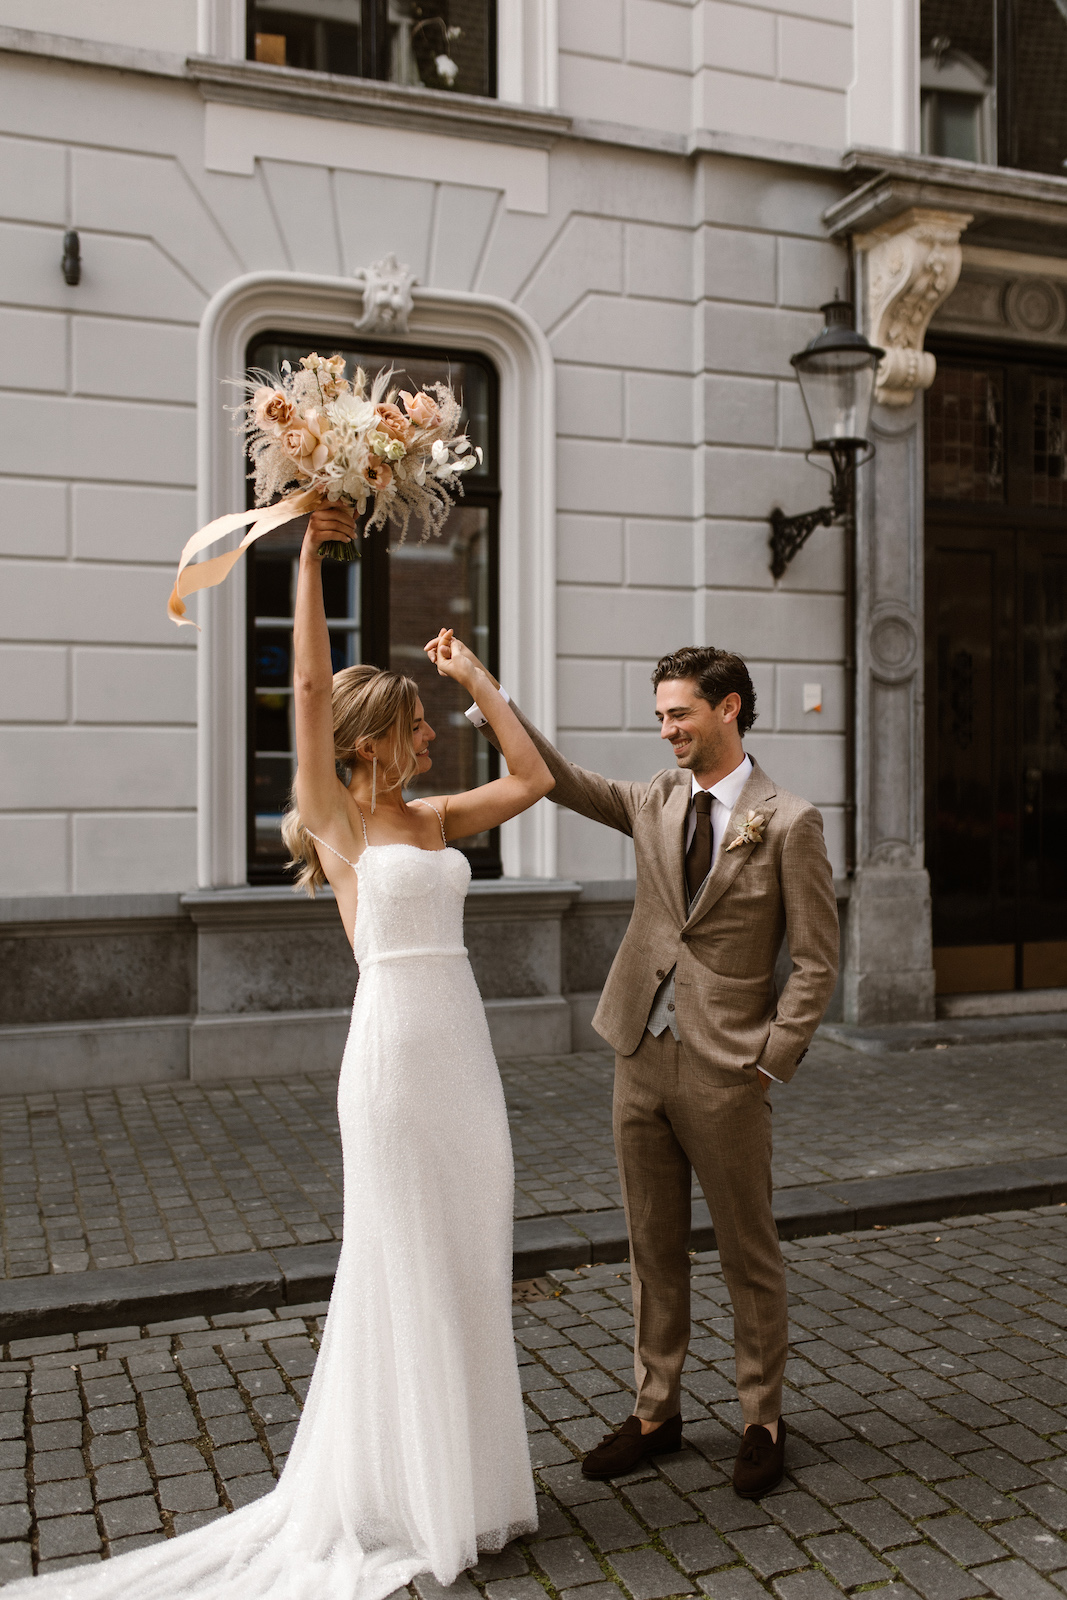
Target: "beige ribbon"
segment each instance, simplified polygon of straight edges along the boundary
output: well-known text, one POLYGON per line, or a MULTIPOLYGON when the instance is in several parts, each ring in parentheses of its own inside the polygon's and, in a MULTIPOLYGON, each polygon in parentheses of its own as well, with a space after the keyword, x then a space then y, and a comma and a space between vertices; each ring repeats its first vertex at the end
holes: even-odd
POLYGON ((295 491, 270 507, 224 515, 207 524, 191 537, 183 548, 175 581, 167 606, 168 614, 177 625, 200 627, 187 618, 183 598, 191 593, 221 584, 249 545, 273 529, 317 508, 323 502, 320 490, 314 488, 295 491), (224 536, 250 523, 251 527, 237 548, 220 556, 190 565, 194 556, 224 536))

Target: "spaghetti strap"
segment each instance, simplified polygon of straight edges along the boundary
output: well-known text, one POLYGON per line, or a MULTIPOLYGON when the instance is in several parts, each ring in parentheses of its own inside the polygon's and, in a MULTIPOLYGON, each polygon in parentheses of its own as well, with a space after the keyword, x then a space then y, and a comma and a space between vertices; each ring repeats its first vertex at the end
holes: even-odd
MULTIPOLYGON (((348 865, 355 871, 357 868, 357 864, 349 860, 336 850, 324 840, 309 830, 305 829, 309 837, 316 841, 316 843, 322 846, 348 865)), ((364 836, 366 840, 365 828, 364 826, 364 836)))
POLYGON ((358 803, 354 801, 360 814, 365 847, 369 845, 364 814, 358 803))
POLYGON ((426 804, 434 812, 438 819, 440 829, 443 843, 447 847, 447 840, 442 816, 437 807, 427 800, 420 799, 418 803, 426 804))

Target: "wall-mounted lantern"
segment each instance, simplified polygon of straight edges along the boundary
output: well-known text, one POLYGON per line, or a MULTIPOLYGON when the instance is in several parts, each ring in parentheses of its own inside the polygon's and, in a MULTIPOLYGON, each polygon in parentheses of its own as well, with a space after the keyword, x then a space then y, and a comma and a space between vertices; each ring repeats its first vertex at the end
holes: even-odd
POLYGON ((81 270, 80 240, 78 232, 71 230, 64 233, 63 245, 62 269, 65 281, 70 287, 80 284, 81 270))
POLYGON ((804 350, 789 358, 796 371, 814 440, 805 458, 823 454, 830 458, 832 479, 829 504, 809 512, 787 517, 777 506, 771 513, 772 574, 778 579, 817 526, 827 526, 850 513, 855 467, 872 458, 874 451, 866 436, 876 373, 885 351, 871 345, 853 326, 853 304, 836 298, 821 307, 826 325, 804 350))

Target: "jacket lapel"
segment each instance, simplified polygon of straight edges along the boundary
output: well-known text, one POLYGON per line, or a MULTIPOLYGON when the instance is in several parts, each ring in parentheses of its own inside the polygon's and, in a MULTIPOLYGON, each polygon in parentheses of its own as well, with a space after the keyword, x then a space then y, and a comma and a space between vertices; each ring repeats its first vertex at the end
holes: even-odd
POLYGON ((746 844, 732 850, 726 848, 743 828, 750 810, 758 811, 769 819, 775 808, 771 803, 776 793, 775 785, 753 759, 753 770, 733 810, 714 866, 692 905, 685 926, 690 928, 710 911, 733 881, 755 848, 756 844, 746 844))

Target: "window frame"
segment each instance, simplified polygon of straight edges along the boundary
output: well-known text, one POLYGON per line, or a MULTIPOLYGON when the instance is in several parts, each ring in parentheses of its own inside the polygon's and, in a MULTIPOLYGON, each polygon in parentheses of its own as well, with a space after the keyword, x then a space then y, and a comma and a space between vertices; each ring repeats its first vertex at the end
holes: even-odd
MULTIPOLYGON (((485 351, 460 346, 349 337, 336 342, 395 360, 399 371, 406 360, 425 360, 446 365, 451 362, 478 363, 487 377, 487 415, 486 460, 491 469, 484 482, 468 474, 456 505, 484 506, 489 514, 488 626, 490 646, 485 664, 494 675, 500 674, 500 512, 502 493, 500 478, 500 375, 495 361, 485 351)), ((277 886, 291 882, 287 869, 256 862, 255 741, 256 678, 255 665, 256 619, 255 544, 247 552, 248 569, 244 598, 245 708, 244 712, 246 880, 252 886, 277 886)), ((388 669, 390 665, 388 620, 390 614, 388 541, 393 535, 391 524, 370 537, 362 549, 359 629, 362 660, 388 669)), ((322 344, 321 334, 291 329, 263 328, 250 335, 245 348, 245 370, 255 363, 254 350, 266 343, 313 346, 322 344)), ((503 876, 500 828, 491 830, 489 846, 465 850, 474 879, 497 879, 503 876)), ((489 778, 499 774, 499 753, 489 745, 489 778)), ((253 506, 253 486, 247 483, 247 507, 253 506)))

